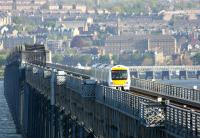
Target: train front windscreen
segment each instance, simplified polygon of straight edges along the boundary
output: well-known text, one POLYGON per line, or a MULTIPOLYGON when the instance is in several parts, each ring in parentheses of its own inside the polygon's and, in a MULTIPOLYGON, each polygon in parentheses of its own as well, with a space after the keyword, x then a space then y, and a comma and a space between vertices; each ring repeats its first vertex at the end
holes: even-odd
POLYGON ((128 75, 127 70, 112 70, 112 80, 127 80, 128 75))

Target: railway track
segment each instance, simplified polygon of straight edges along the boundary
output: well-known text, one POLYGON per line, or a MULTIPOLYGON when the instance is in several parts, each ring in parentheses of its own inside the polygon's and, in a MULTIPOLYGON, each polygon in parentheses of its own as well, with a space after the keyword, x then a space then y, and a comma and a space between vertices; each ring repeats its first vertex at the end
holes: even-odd
POLYGON ((175 106, 189 110, 193 110, 197 112, 200 112, 200 103, 196 102, 194 104, 194 101, 190 101, 183 99, 177 99, 177 97, 174 97, 166 95, 161 94, 151 91, 138 88, 134 87, 131 87, 130 90, 130 92, 135 94, 139 96, 146 97, 154 100, 158 100, 158 98, 162 98, 162 100, 169 100, 170 104, 175 106))
MULTIPOLYGON (((133 87, 132 85, 129 92, 133 94, 138 96, 143 97, 149 98, 156 101, 159 99, 157 98, 162 98, 163 102, 165 100, 169 100, 169 103, 172 105, 189 110, 193 110, 197 112, 200 112, 200 102, 187 100, 188 99, 182 99, 171 95, 167 95, 163 93, 158 93, 158 92, 146 89, 143 89, 139 87, 133 87)), ((81 74, 68 69, 66 66, 53 64, 48 64, 47 67, 52 68, 56 68, 60 70, 64 70, 68 73, 66 74, 72 74, 74 76, 78 76, 83 78, 84 79, 90 79, 90 77, 89 76, 85 74, 81 74)))

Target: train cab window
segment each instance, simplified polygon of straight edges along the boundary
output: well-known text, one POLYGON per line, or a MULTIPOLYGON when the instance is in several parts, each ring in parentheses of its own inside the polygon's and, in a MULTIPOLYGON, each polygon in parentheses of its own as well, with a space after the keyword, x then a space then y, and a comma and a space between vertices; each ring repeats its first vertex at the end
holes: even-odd
POLYGON ((112 80, 126 80, 128 76, 127 71, 128 70, 112 70, 112 80))

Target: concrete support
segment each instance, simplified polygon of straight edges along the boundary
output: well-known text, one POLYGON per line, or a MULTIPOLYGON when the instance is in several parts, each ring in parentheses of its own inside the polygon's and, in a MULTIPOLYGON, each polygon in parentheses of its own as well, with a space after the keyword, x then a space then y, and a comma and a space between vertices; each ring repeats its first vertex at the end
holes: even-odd
POLYGON ((162 71, 162 79, 163 81, 166 77, 169 81, 171 79, 170 72, 168 71, 162 71))
POLYGON ((184 79, 188 79, 188 76, 187 71, 180 71, 179 76, 180 81, 181 80, 183 76, 184 79))
POLYGON ((197 79, 200 79, 200 70, 196 72, 196 75, 197 79))
POLYGON ((154 72, 152 71, 146 71, 146 74, 145 79, 154 79, 155 77, 154 72))
POLYGON ((139 78, 139 74, 138 71, 135 71, 130 73, 131 77, 139 78))

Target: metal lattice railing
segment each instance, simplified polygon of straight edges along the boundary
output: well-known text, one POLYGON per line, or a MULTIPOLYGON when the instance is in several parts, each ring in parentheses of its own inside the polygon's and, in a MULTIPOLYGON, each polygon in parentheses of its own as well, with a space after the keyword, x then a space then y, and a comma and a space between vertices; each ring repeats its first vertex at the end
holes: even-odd
MULTIPOLYGON (((163 105, 150 99, 134 95, 128 92, 126 92, 99 85, 90 85, 93 87, 85 87, 87 86, 84 82, 83 78, 71 75, 61 76, 63 82, 59 83, 54 83, 57 85, 59 93, 64 94, 65 89, 71 89, 70 95, 74 93, 78 94, 81 97, 95 97, 95 102, 108 107, 130 117, 134 119, 138 119, 144 126, 149 127, 164 126, 166 132, 169 132, 175 136, 192 137, 200 137, 200 114, 196 113, 197 112, 187 110, 169 105, 163 105)), ((38 70, 39 71, 34 72, 30 69, 27 69, 26 74, 28 84, 29 83, 34 87, 43 92, 49 95, 50 87, 50 78, 45 78, 43 72, 38 70)), ((136 87, 142 88, 146 90, 153 90, 162 91, 162 85, 158 86, 155 82, 143 81, 134 81, 136 87)), ((78 118, 82 119, 83 122, 86 121, 86 126, 93 126, 91 121, 88 117, 93 114, 88 108, 87 110, 88 114, 83 116, 80 112, 83 110, 81 106, 79 110, 73 111, 74 115, 78 115, 78 118)), ((75 103, 71 103, 71 98, 63 95, 60 98, 58 97, 59 104, 64 104, 61 106, 65 107, 70 105, 72 107, 76 105, 75 103)), ((69 92, 65 92, 65 94, 69 94, 69 92)), ((71 110, 69 107, 65 108, 71 110)), ((184 89, 178 89, 179 91, 184 89)), ((75 101, 80 99, 74 99, 75 101)), ((184 90, 188 92, 185 88, 184 90)), ((85 101, 78 101, 81 102, 85 101)))
POLYGON ((143 123, 148 127, 164 126, 165 116, 165 105, 161 104, 163 103, 147 102, 141 102, 140 105, 141 103, 141 107, 140 114, 142 119, 142 123, 143 123))
POLYGON ((111 107, 121 111, 125 113, 130 115, 130 116, 139 118, 141 117, 139 113, 140 109, 141 111, 141 107, 140 103, 143 102, 153 102, 152 100, 145 98, 137 96, 135 96, 127 92, 125 92, 109 88, 110 87, 101 86, 97 86, 96 97, 97 102, 99 102, 107 105, 111 107))
POLYGON ((190 101, 195 103, 199 103, 200 105, 200 90, 191 89, 182 87, 174 86, 175 85, 164 84, 157 82, 153 81, 143 80, 135 78, 131 80, 131 86, 134 88, 138 88, 142 90, 145 90, 154 92, 162 95, 171 97, 184 100, 190 101))
POLYGON ((195 112, 191 110, 187 110, 177 107, 170 105, 169 104, 166 108, 165 126, 165 129, 170 132, 172 132, 180 137, 192 137, 196 138, 200 137, 200 113, 195 112))

